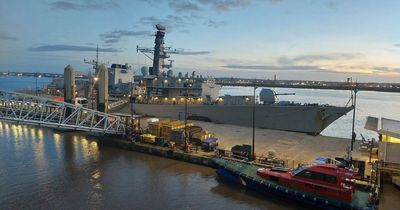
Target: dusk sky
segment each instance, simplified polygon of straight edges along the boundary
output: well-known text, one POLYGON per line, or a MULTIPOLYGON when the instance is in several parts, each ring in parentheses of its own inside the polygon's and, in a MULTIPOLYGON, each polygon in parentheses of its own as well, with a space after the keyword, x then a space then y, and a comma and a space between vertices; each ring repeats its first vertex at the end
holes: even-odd
POLYGON ((400 1, 396 0, 377 1, 373 0, 178 0, 87 0, 65 1, 37 0, 0 0, 0 71, 32 71, 61 73, 66 65, 70 64, 78 71, 87 72, 90 66, 84 63, 83 59, 95 59, 96 43, 100 48, 100 61, 107 63, 131 63, 137 72, 142 65, 151 65, 151 61, 141 54, 136 52, 136 45, 153 48, 155 24, 159 23, 168 27, 165 41, 167 46, 183 50, 183 55, 173 55, 175 72, 195 71, 207 75, 219 77, 273 78, 275 73, 279 79, 324 80, 342 81, 351 76, 361 82, 400 82, 400 1))

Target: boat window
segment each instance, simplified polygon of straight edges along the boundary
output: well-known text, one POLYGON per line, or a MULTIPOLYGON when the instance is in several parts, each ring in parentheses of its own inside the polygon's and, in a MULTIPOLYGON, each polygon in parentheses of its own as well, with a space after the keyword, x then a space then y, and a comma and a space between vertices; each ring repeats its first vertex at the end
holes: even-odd
POLYGON ((311 171, 305 170, 302 171, 296 175, 303 177, 312 179, 312 175, 311 171))
POLYGON ((331 175, 326 175, 325 173, 324 180, 326 182, 333 183, 337 183, 337 178, 336 177, 331 175))
POLYGON ((308 170, 304 170, 299 173, 295 175, 303 177, 305 178, 317 180, 330 183, 337 183, 337 178, 335 176, 321 173, 309 171, 308 170))
POLYGON ((300 166, 292 172, 294 173, 292 174, 296 175, 301 172, 307 167, 303 166, 300 166))

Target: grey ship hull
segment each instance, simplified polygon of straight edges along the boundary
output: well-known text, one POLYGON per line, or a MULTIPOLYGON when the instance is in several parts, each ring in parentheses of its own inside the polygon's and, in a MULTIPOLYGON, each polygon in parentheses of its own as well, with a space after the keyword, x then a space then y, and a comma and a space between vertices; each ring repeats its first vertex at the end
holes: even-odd
MULTIPOLYGON (((268 105, 256 105, 256 127, 270 129, 307 133, 316 135, 323 131, 329 125, 336 120, 350 111, 352 107, 318 106, 290 106, 268 105)), ((193 105, 191 103, 188 107, 188 119, 206 119, 216 123, 230 124, 244 126, 252 126, 252 106, 246 105, 193 105)), ((184 117, 184 105, 146 104, 134 104, 134 111, 136 114, 177 119, 184 117)))

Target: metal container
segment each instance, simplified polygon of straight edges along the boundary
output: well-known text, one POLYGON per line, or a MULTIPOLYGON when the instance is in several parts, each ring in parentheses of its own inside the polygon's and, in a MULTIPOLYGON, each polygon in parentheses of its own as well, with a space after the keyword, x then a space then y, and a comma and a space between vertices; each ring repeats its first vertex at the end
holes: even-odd
POLYGON ((178 145, 180 145, 184 144, 184 129, 176 129, 171 132, 171 138, 170 140, 174 142, 178 145))

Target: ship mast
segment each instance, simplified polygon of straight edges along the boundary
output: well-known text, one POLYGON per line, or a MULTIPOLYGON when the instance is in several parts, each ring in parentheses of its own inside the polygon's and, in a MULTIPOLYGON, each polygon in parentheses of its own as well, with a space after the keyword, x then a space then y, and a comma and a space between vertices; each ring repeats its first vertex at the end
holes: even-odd
POLYGON ((169 64, 165 64, 164 59, 170 58, 170 54, 179 54, 179 52, 175 49, 170 48, 172 47, 165 47, 164 39, 166 28, 163 26, 157 23, 156 28, 157 30, 155 36, 155 42, 154 40, 155 45, 154 48, 146 48, 137 46, 137 52, 141 52, 142 53, 151 60, 153 61, 153 64, 149 72, 151 76, 156 77, 160 76, 161 74, 164 70, 164 68, 171 68, 173 60, 169 60, 169 64), (149 55, 149 54, 153 54, 153 58, 149 55))
POLYGON ((97 43, 96 54, 96 60, 90 60, 84 59, 84 63, 92 65, 96 72, 94 73, 97 73, 97 71, 99 64, 99 48, 97 43))

